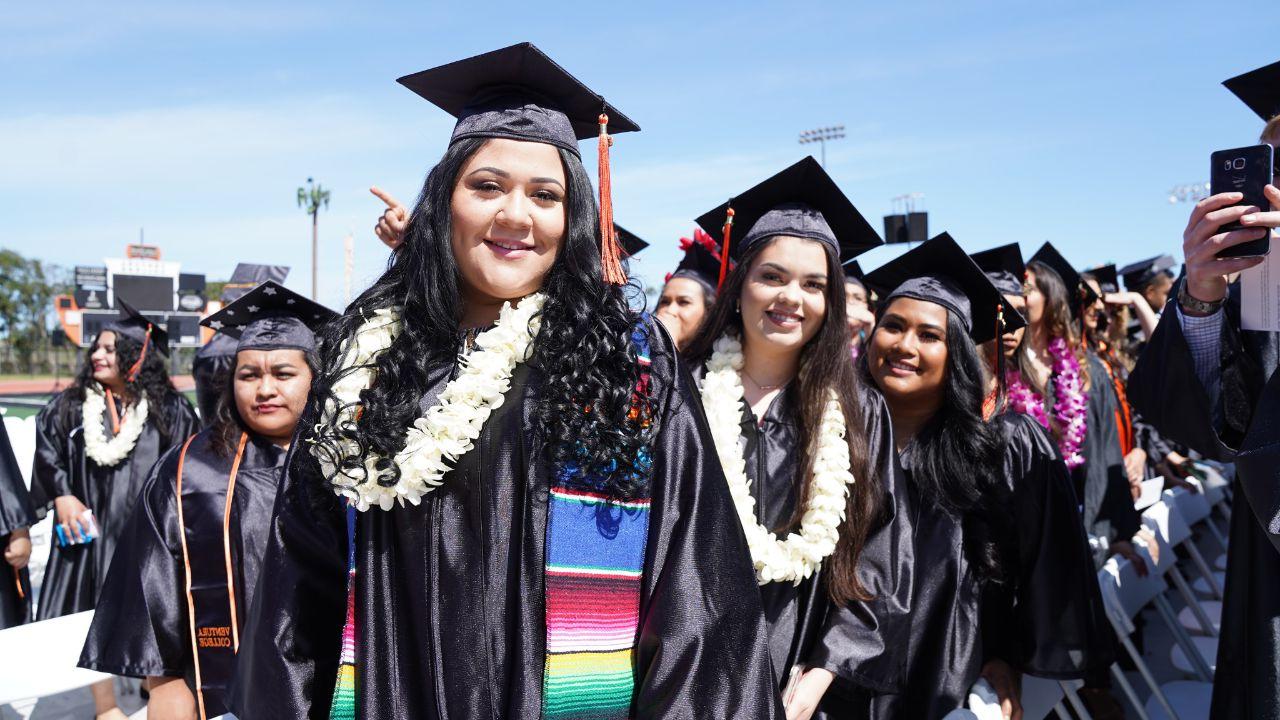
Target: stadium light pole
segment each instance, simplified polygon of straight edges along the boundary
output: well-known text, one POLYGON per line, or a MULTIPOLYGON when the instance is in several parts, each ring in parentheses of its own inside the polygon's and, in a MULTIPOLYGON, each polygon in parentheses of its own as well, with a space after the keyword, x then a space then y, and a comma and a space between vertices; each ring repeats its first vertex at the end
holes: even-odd
POLYGON ((817 128, 800 132, 798 142, 801 144, 810 144, 816 142, 820 144, 821 165, 825 168, 825 144, 827 141, 845 138, 845 125, 832 126, 817 128))

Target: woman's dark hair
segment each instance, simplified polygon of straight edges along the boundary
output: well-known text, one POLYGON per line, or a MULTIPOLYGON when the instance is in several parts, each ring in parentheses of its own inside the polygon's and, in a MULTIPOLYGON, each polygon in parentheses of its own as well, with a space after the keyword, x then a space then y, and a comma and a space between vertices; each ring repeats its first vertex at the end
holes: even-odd
MULTIPOLYGON (((1072 298, 1064 282, 1056 271, 1040 261, 1033 261, 1027 264, 1027 270, 1035 276, 1035 285, 1044 298, 1044 308, 1041 323, 1047 328, 1049 338, 1063 338, 1076 354, 1079 361, 1082 381, 1087 386, 1089 381, 1087 360, 1080 342, 1080 334, 1071 312, 1072 298)), ((1036 381, 1036 374, 1032 370, 1028 353, 1029 342, 1025 340, 1017 351, 1016 358, 1022 376, 1027 383, 1043 396, 1047 389, 1036 381)))
MULTIPOLYGON (((174 388, 167 371, 166 357, 153 347, 149 347, 136 377, 130 382, 125 374, 136 362, 142 350, 142 344, 121 333, 112 331, 115 337, 116 366, 124 379, 126 391, 131 397, 146 397, 148 404, 148 419, 162 436, 168 438, 173 419, 172 415, 173 397, 179 394, 174 388)), ((76 402, 67 404, 65 411, 74 412, 76 416, 64 418, 72 425, 80 423, 79 409, 85 398, 86 389, 93 383, 93 366, 91 357, 101 341, 101 332, 86 351, 80 368, 71 386, 65 391, 76 402)))
MULTIPOLYGON (((638 320, 628 307, 627 292, 639 293, 634 284, 624 288, 606 283, 602 278, 597 210, 592 185, 579 157, 559 149, 567 180, 565 238, 541 287, 546 296, 529 366, 539 374, 535 421, 547 439, 547 458, 568 485, 622 499, 633 499, 647 481, 648 435, 641 430, 650 412, 646 403, 638 417, 628 417, 640 372, 630 337, 638 320)), ((312 392, 316 408, 338 400, 333 393, 345 340, 377 309, 399 306, 403 329, 374 363, 377 377, 395 382, 378 382, 361 394, 362 415, 354 430, 331 423, 303 433, 322 451, 334 452, 339 437, 350 437, 360 448, 360 457, 346 465, 356 472, 369 452, 384 457, 384 470, 373 480, 386 487, 396 484, 399 471, 388 459, 405 446, 405 432, 420 413, 419 401, 430 389, 432 370, 454 363, 459 350, 460 322, 463 315, 462 282, 451 245, 451 198, 464 164, 489 141, 473 137, 452 143, 426 178, 405 233, 405 239, 382 276, 325 329, 322 336, 322 364, 312 392)))
MULTIPOLYGON (((213 451, 220 457, 228 458, 233 455, 242 432, 252 433, 251 429, 241 416, 236 405, 234 385, 236 368, 238 364, 238 356, 233 356, 231 365, 224 378, 220 388, 220 396, 212 425, 210 444, 213 451)), ((311 373, 313 385, 320 372, 320 358, 317 352, 303 351, 305 362, 311 373)))
MULTIPOLYGON (((839 604, 871 598, 858 579, 856 570, 869 526, 879 509, 882 479, 870 477, 866 453, 866 442, 856 376, 850 357, 842 270, 836 252, 825 243, 819 243, 825 252, 828 282, 823 292, 826 308, 823 325, 801 351, 798 373, 794 381, 799 415, 799 446, 804 449, 800 470, 795 479, 798 486, 795 512, 777 532, 789 532, 799 527, 809 500, 810 480, 820 438, 821 421, 830 392, 835 392, 844 413, 852 473, 857 480, 847 502, 845 519, 835 551, 827 560, 829 596, 839 604)), ((740 262, 727 278, 718 301, 691 342, 686 355, 700 366, 710 358, 714 342, 726 333, 742 338, 742 321, 737 302, 752 267, 763 250, 776 242, 776 238, 761 241, 747 248, 740 262)))
MULTIPOLYGON (((961 521, 965 544, 964 551, 970 562, 985 580, 1003 582, 1013 558, 1012 494, 1002 475, 1005 442, 998 426, 984 421, 982 411, 985 394, 985 367, 962 321, 948 309, 946 335, 947 356, 941 402, 937 412, 912 441, 903 458, 925 503, 934 503, 961 521)), ((872 382, 868 352, 859 360, 862 376, 872 382)), ((891 300, 868 340, 868 346, 874 349, 874 337, 892 307, 891 300)))

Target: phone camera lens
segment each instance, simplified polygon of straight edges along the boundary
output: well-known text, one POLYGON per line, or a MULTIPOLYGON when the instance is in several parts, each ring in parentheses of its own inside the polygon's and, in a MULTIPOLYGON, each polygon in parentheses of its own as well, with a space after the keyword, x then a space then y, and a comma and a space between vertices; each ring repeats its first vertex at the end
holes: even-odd
POLYGON ((1234 168, 1239 170, 1240 169, 1244 169, 1246 165, 1246 162, 1244 158, 1236 158, 1234 161, 1234 168))

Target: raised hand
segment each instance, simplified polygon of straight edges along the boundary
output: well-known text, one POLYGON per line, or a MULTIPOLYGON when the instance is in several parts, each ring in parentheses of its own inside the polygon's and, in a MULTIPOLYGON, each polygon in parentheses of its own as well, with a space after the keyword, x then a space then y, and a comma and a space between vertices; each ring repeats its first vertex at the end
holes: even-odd
POLYGON ((1193 210, 1184 233, 1183 248, 1186 266, 1187 291, 1193 298, 1206 302, 1217 302, 1226 296, 1229 276, 1259 264, 1264 260, 1260 257, 1218 258, 1217 252, 1241 243, 1266 237, 1275 228, 1280 227, 1280 189, 1268 184, 1265 191, 1272 210, 1265 212, 1255 206, 1231 206, 1244 197, 1238 192, 1223 193, 1201 200, 1193 210), (1244 229, 1220 233, 1221 226, 1239 220, 1244 229))
POLYGON ((375 226, 375 233, 390 249, 395 250, 402 244, 409 219, 409 213, 406 207, 390 194, 376 186, 372 186, 369 191, 387 205, 387 209, 383 212, 375 226))

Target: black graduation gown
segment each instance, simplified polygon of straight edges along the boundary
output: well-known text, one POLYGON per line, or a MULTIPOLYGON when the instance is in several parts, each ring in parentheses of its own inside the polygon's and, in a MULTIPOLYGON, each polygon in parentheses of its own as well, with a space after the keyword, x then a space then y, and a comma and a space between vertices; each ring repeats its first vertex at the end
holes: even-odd
POLYGON ((1240 330, 1239 286, 1232 286, 1221 336, 1221 389, 1216 408, 1199 379, 1172 299, 1129 380, 1130 401, 1167 437, 1217 461, 1234 462, 1237 470, 1229 541, 1230 545, 1211 716, 1215 720, 1280 720, 1280 442, 1280 375, 1274 372, 1280 361, 1280 334, 1240 330))
MULTIPOLYGON (((526 365, 519 365, 504 403, 489 417, 475 446, 419 505, 360 513, 357 529, 357 701, 361 718, 535 718, 541 714, 546 636, 544 565, 550 468, 543 458, 544 436, 533 409, 541 379, 526 365)), ((763 615, 745 542, 688 373, 677 365, 671 340, 657 328, 652 334, 652 391, 657 429, 653 450, 652 502, 642 581, 633 718, 783 717, 768 658, 763 615)), ((241 648, 231 706, 241 719, 328 717, 346 608, 346 514, 296 441, 288 459, 263 568, 263 580, 241 648)), ((433 390, 420 402, 431 405, 455 367, 436 368, 433 390)))
MULTIPOLYGON (((1106 538, 1109 543, 1130 540, 1141 525, 1140 514, 1134 509, 1119 438, 1117 418, 1119 402, 1106 368, 1092 352, 1087 355, 1091 382, 1088 393, 1087 433, 1081 450, 1086 462, 1072 471, 1078 495, 1083 498, 1083 524, 1089 534, 1106 538)), ((1094 561, 1099 567, 1106 558, 1100 554, 1094 561)))
MULTIPOLYGON (((36 450, 33 470, 32 499, 38 508, 50 509, 56 497, 68 494, 76 496, 95 516, 101 535, 90 543, 62 548, 52 540, 38 605, 38 619, 47 619, 94 608, 114 552, 123 535, 140 488, 158 458, 176 444, 182 443, 196 429, 198 421, 191 404, 175 390, 166 397, 171 425, 163 435, 149 417, 130 456, 113 467, 103 468, 86 456, 81 423, 80 403, 67 390, 55 397, 37 416, 36 450)), ((106 437, 112 437, 109 419, 104 418, 106 437)))
MULTIPOLYGON (((861 582, 874 599, 837 608, 830 601, 822 568, 799 584, 774 582, 760 586, 768 629, 769 656, 779 688, 785 688, 793 667, 825 668, 840 680, 823 700, 823 715, 843 718, 865 707, 867 692, 890 692, 897 689, 906 661, 904 641, 908 632, 911 588, 911 535, 902 517, 905 486, 897 465, 887 407, 878 392, 863 391, 860 396, 869 478, 855 478, 855 482, 879 482, 883 490, 883 509, 868 536, 858 570, 861 582)), ((778 529, 791 517, 797 501, 802 449, 799 445, 798 397, 790 386, 777 395, 759 422, 744 401, 741 427, 746 472, 756 504, 756 521, 768 528, 778 529)))
POLYGON ((192 366, 192 372, 200 417, 205 427, 211 427, 216 419, 217 409, 234 365, 238 340, 225 333, 216 333, 211 339, 197 350, 192 366))
MULTIPOLYGON (((36 514, 11 446, 4 423, 0 419, 0 553, 8 544, 10 535, 16 530, 28 528, 36 522, 36 514)), ((19 571, 0 560, 0 630, 30 621, 31 589, 27 567, 19 571)))
POLYGON ((1011 592, 999 593, 1000 603, 986 613, 995 620, 984 636, 993 646, 986 654, 1002 658, 1024 673, 1052 679, 1080 679, 1107 670, 1115 656, 1113 637, 1102 600, 1093 559, 1081 519, 1079 504, 1069 473, 1048 433, 1030 415, 1007 413, 997 417, 1006 442, 1004 473, 1012 488, 1017 538, 1017 561, 1011 592))
POLYGON ((1006 583, 997 585, 981 578, 964 551, 965 535, 962 522, 919 493, 906 468, 915 550, 915 591, 912 601, 907 673, 902 693, 877 697, 873 704, 873 717, 900 720, 934 720, 963 705, 986 660, 999 657, 1018 670, 1050 678, 1080 678, 1113 662, 1113 652, 1095 572, 1081 524, 1075 492, 1056 448, 1032 418, 1014 412, 997 418, 1007 446, 1000 474, 1011 489, 1017 546, 1006 583))
MULTIPOLYGON (((83 667, 125 677, 168 676, 184 677, 194 692, 194 665, 181 536, 176 503, 175 484, 180 446, 171 450, 154 466, 142 489, 106 579, 79 663, 83 667)), ((270 522, 286 451, 267 441, 250 436, 238 469, 228 529, 236 605, 242 633, 244 620, 253 599, 268 538, 270 522)), ((210 445, 211 430, 204 430, 193 439, 183 464, 183 506, 189 522, 193 512, 205 507, 217 510, 216 553, 210 556, 191 555, 192 562, 224 562, 220 525, 234 453, 225 457, 214 452, 210 445)), ((210 677, 215 666, 202 666, 204 684, 229 684, 230 676, 210 677)), ((206 694, 207 716, 212 717, 226 712, 226 708, 210 703, 214 698, 206 694)), ((191 537, 195 531, 188 525, 188 547, 209 546, 209 539, 191 537)))

